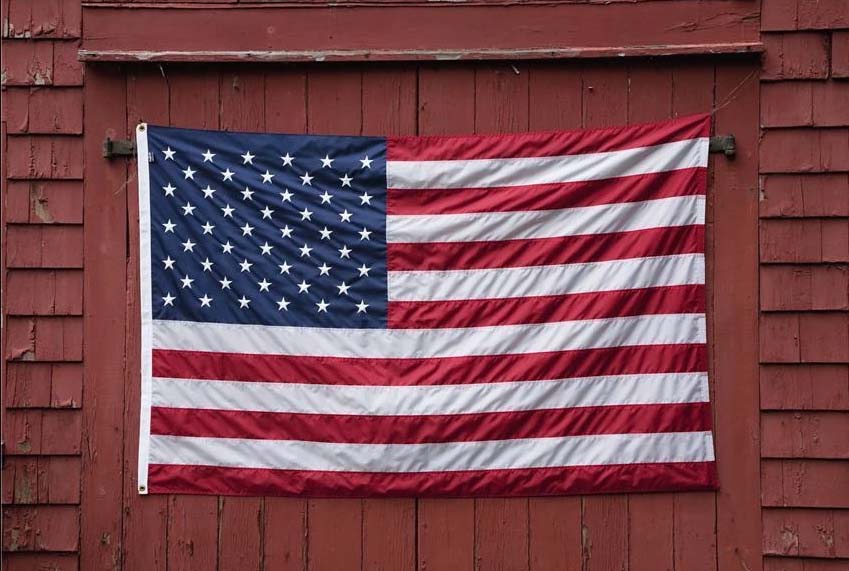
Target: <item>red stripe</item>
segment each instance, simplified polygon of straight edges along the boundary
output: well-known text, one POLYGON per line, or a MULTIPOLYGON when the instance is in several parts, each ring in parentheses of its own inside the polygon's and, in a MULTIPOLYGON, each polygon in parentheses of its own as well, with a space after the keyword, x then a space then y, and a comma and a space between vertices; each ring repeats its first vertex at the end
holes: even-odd
POLYGON ((613 233, 530 239, 466 242, 387 243, 388 271, 410 271, 475 269, 553 265, 594 262, 680 254, 703 253, 705 242, 703 225, 667 227, 613 233))
POLYGON ((153 349, 153 375, 157 377, 195 379, 280 382, 351 385, 390 386, 460 384, 567 378, 608 375, 674 372, 702 372, 707 370, 706 346, 702 344, 632 346, 540 353, 434 358, 366 359, 219 353, 153 349))
POLYGON ((369 444, 390 443, 430 443, 552 437, 603 434, 624 434, 670 432, 707 431, 712 427, 709 403, 687 403, 683 404, 626 405, 484 413, 416 416, 385 416, 302 414, 223 410, 208 410, 154 407, 151 411, 151 434, 196 437, 239 438, 369 444))
POLYGON ((549 210, 628 202, 633 202, 680 196, 702 195, 706 193, 706 168, 691 168, 664 172, 590 181, 490 188, 452 189, 414 189, 407 190, 389 189, 387 197, 387 214, 399 215, 549 210))
POLYGON ((712 490, 719 486, 714 462, 683 462, 676 463, 636 464, 525 469, 511 469, 447 472, 405 473, 369 473, 302 471, 151 464, 149 468, 149 490, 153 493, 215 494, 249 496, 280 495, 322 497, 338 497, 415 496, 420 497, 453 496, 531 496, 602 493, 667 491, 712 490))
POLYGON ((709 136, 710 118, 706 113, 667 121, 600 129, 555 132, 464 136, 423 136, 389 137, 387 141, 387 161, 465 160, 512 157, 531 157, 554 156, 604 152, 656 145, 676 141, 709 136))
POLYGON ((705 312, 705 285, 697 284, 562 295, 514 298, 423 302, 389 302, 388 323, 390 328, 450 328, 555 322, 641 315, 705 312))

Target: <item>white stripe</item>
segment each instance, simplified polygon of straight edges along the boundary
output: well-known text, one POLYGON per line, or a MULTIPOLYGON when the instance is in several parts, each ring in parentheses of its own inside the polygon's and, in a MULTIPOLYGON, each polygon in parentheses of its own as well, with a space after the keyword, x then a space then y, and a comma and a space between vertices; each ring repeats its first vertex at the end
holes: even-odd
POLYGON ((569 294, 691 284, 703 284, 705 280, 704 254, 684 254, 678 255, 547 266, 461 270, 389 272, 388 277, 388 295, 390 302, 486 299, 569 294))
POLYGON ((160 407, 230 410, 281 413, 404 416, 482 413, 601 406, 708 402, 707 373, 666 373, 661 374, 604 376, 541 381, 500 382, 456 385, 414 386, 319 385, 307 384, 154 378, 153 405, 160 407))
POLYGON ((386 161, 388 188, 403 189, 481 188, 596 180, 698 167, 706 167, 708 162, 708 138, 697 138, 652 146, 598 153, 549 157, 481 159, 469 160, 408 161, 386 161))
POLYGON ((705 314, 670 314, 550 323, 443 329, 362 329, 356 330, 283 326, 266 326, 155 320, 153 324, 153 343, 155 349, 166 349, 255 354, 373 358, 423 358, 524 353, 635 345, 705 343, 705 314))
POLYGON ((140 296, 139 300, 141 329, 140 350, 140 374, 141 378, 137 488, 140 494, 147 494, 150 433, 151 387, 152 367, 152 351, 151 328, 152 321, 151 290, 151 247, 150 184, 148 150, 147 125, 141 122, 136 128, 137 144, 138 196, 139 204, 139 253, 140 273, 139 278, 140 296))
POLYGON ((711 432, 684 432, 678 433, 623 434, 560 437, 490 441, 413 444, 361 444, 196 437, 152 436, 151 461, 157 464, 198 465, 270 469, 373 472, 387 473, 529 468, 570 466, 673 462, 700 462, 713 460, 711 432))
POLYGON ((630 231, 664 227, 704 224, 705 197, 699 195, 666 198, 639 202, 607 204, 556 210, 471 213, 432 215, 392 215, 387 217, 387 242, 394 243, 451 242, 491 241, 558 237, 630 231))

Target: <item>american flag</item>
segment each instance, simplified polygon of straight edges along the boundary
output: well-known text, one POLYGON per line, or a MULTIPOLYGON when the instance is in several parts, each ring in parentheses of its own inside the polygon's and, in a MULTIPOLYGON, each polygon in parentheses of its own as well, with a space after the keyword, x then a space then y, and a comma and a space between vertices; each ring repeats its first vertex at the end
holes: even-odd
POLYGON ((665 122, 599 130, 486 136, 356 137, 213 132, 142 125, 138 127, 142 312, 142 397, 139 474, 139 492, 327 496, 505 496, 716 488, 708 383, 705 323, 704 219, 710 116, 700 115, 665 122))

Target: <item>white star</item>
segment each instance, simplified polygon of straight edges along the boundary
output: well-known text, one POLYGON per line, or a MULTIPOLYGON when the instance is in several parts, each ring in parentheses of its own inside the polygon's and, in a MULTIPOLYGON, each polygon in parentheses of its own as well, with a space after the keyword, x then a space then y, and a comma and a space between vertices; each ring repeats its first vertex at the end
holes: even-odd
POLYGON ((166 221, 168 222, 162 224, 165 228, 164 232, 166 233, 171 232, 172 234, 174 230, 173 230, 176 226, 176 224, 172 223, 170 219, 166 221))
POLYGON ((230 284, 233 282, 230 280, 225 276, 219 283, 221 284, 221 289, 230 289, 230 284))
POLYGON ((308 256, 306 257, 311 257, 309 253, 313 250, 306 244, 304 244, 304 246, 300 248, 299 249, 301 253, 301 257, 308 256))
POLYGON ((306 208, 304 208, 304 210, 300 212, 301 216, 301 220, 310 220, 311 222, 311 217, 313 213, 314 212, 310 211, 306 208))
POLYGON ((371 205, 371 200, 374 196, 367 194, 369 193, 364 193, 364 194, 360 196, 361 204, 362 205, 366 204, 371 205))
POLYGON ((261 175, 262 179, 262 183, 271 183, 272 179, 275 175, 266 170, 266 172, 265 173, 261 175))
POLYGON ((248 151, 244 154, 240 156, 243 158, 243 164, 253 164, 252 161, 255 156, 250 153, 250 151, 248 151))
POLYGON ((196 244, 189 239, 187 238, 186 242, 185 242, 181 244, 184 248, 184 252, 189 251, 193 252, 193 249, 196 244))
POLYGON ((212 196, 216 191, 217 190, 211 188, 211 186, 207 185, 207 187, 200 190, 204 193, 204 197, 208 199, 213 197, 212 196))
POLYGON ((185 277, 180 280, 179 280, 182 284, 181 288, 185 288, 187 287, 191 288, 191 285, 194 280, 187 275, 185 277))
POLYGON ((325 190, 325 192, 321 195, 320 196, 321 200, 321 204, 329 204, 331 199, 334 197, 331 195, 325 190))
POLYGON ((320 272, 320 276, 323 275, 328 275, 329 277, 329 271, 333 268, 324 263, 322 265, 317 268, 320 272))
POLYGON ((221 173, 223 177, 223 181, 232 181, 232 178, 235 173, 231 171, 230 171, 228 167, 226 170, 221 173))
POLYGON ((245 187, 244 191, 241 192, 244 201, 245 200, 251 200, 252 202, 252 196, 254 192, 255 191, 251 191, 248 187, 245 187))
POLYGON ((233 247, 228 240, 226 243, 221 245, 223 252, 228 254, 232 251, 233 247))
POLYGON ((367 277, 369 273, 370 269, 370 267, 366 267, 364 263, 360 268, 357 268, 359 272, 360 277, 367 277))
POLYGON ((340 258, 350 258, 349 254, 352 250, 347 247, 347 245, 343 245, 343 247, 337 251, 341 252, 340 253, 340 258))
POLYGON ((350 222, 351 217, 353 213, 349 213, 346 208, 342 213, 339 214, 342 222, 350 222))
POLYGON ((266 281, 268 280, 263 279, 262 281, 258 282, 259 288, 260 286, 260 291, 268 291, 271 284, 271 282, 266 281))
POLYGON ((240 299, 236 300, 240 303, 240 308, 248 308, 249 305, 251 301, 252 300, 248 299, 243 295, 240 299))
POLYGON ((326 154, 325 158, 321 159, 322 164, 322 168, 329 167, 331 167, 332 163, 335 160, 328 157, 330 156, 326 154))
POLYGON ((249 235, 252 236, 252 232, 254 228, 247 223, 242 227, 240 228, 243 232, 243 236, 249 235))
POLYGON ((224 217, 231 217, 232 219, 232 214, 235 210, 233 207, 232 209, 228 203, 225 207, 221 208, 224 217))
POLYGON ((277 302, 279 311, 282 310, 288 311, 288 306, 291 302, 287 301, 285 298, 281 298, 281 300, 277 302))
POLYGON ((203 229, 203 233, 204 235, 213 233, 212 232, 212 231, 215 227, 216 226, 212 225, 207 221, 202 227, 203 229))
POLYGON ((359 304, 356 304, 357 309, 357 313, 364 313, 366 312, 366 308, 369 307, 369 304, 366 304, 363 299, 359 304))
POLYGON ((280 274, 290 274, 290 270, 292 266, 290 265, 285 261, 282 265, 279 265, 280 270, 280 274))
POLYGON ((211 302, 213 298, 208 297, 205 293, 204 296, 198 299, 201 303, 201 307, 210 307, 210 302, 211 302))
POLYGON ((238 264, 241 268, 240 272, 250 271, 250 269, 253 264, 249 262, 245 259, 242 260, 244 261, 238 264))
POLYGON ((284 227, 280 229, 283 238, 290 238, 293 230, 288 227, 288 225, 285 225, 284 227))
POLYGON ((281 156, 281 158, 283 162, 283 166, 292 166, 292 162, 294 159, 294 157, 290 156, 288 152, 285 154, 287 155, 281 156))
POLYGON ((297 284, 299 291, 298 293, 308 293, 308 291, 311 286, 312 285, 308 283, 304 280, 299 284, 297 284))
POLYGON ((173 306, 173 302, 176 298, 177 297, 171 295, 169 291, 166 295, 162 297, 163 303, 164 301, 164 306, 173 306))
POLYGON ((323 300, 325 299, 321 299, 321 301, 317 303, 316 304, 318 308, 317 311, 320 312, 327 312, 327 307, 330 305, 323 300))
POLYGON ((164 187, 162 187, 164 191, 166 196, 174 196, 174 191, 177 189, 170 182, 164 187))
POLYGON ((184 213, 184 217, 186 215, 193 215, 193 211, 197 208, 190 204, 192 203, 187 202, 185 206, 181 207, 184 213))
POLYGON ((211 271, 214 264, 214 263, 210 261, 208 257, 200 264, 203 266, 203 271, 211 271))
POLYGON ((284 192, 280 193, 281 197, 281 201, 286 202, 291 202, 291 198, 293 195, 287 188, 284 192))
POLYGON ((315 177, 311 177, 307 171, 303 176, 300 177, 302 181, 302 186, 305 185, 310 185, 311 187, 311 180, 315 177))
POLYGON ((271 219, 271 217, 274 211, 267 206, 261 211, 261 212, 263 216, 263 219, 271 219))
POLYGON ((362 240, 370 240, 370 236, 372 232, 373 231, 369 231, 364 227, 362 231, 359 232, 360 238, 362 240))
POLYGON ((343 177, 339 178, 342 183, 342 187, 351 187, 351 182, 353 179, 346 173, 343 177))
POLYGON ((175 151, 171 150, 170 145, 167 149, 163 150, 163 154, 165 155, 165 160, 173 160, 174 155, 175 151))
POLYGON ((262 245, 260 247, 262 256, 263 255, 270 255, 271 251, 273 248, 273 246, 269 245, 267 241, 262 245))
POLYGON ((348 290, 352 286, 348 286, 344 281, 340 285, 336 286, 339 291, 338 295, 348 295, 348 290))
POLYGON ((184 179, 192 179, 193 181, 194 174, 197 172, 193 170, 188 165, 186 169, 182 171, 184 175, 184 179))
POLYGON ((362 165, 362 168, 366 168, 370 169, 371 167, 371 163, 374 161, 371 159, 366 155, 363 160, 362 158, 360 161, 362 165))
POLYGON ((204 159, 203 162, 213 162, 212 160, 216 153, 212 153, 208 148, 207 151, 204 153, 202 155, 204 159))
POLYGON ((330 239, 331 235, 333 231, 328 229, 325 225, 324 230, 320 230, 321 238, 322 240, 326 239, 330 239))
POLYGON ((175 261, 168 256, 166 259, 162 260, 164 265, 164 269, 173 269, 173 268, 175 261))

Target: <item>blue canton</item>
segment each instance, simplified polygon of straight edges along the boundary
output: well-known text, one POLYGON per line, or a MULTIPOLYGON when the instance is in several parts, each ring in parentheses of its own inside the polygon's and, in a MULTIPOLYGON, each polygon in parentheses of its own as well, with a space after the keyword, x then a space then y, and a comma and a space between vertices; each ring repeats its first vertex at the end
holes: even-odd
POLYGON ((311 327, 386 328, 387 300, 386 236, 386 146, 384 138, 224 133, 148 126, 150 162, 150 193, 152 304, 154 319, 311 327))

